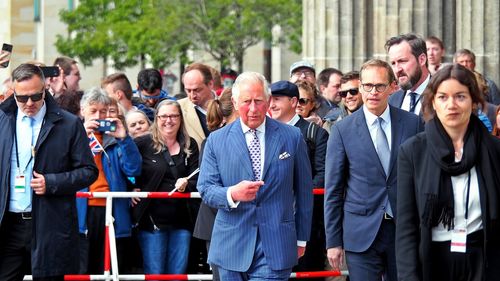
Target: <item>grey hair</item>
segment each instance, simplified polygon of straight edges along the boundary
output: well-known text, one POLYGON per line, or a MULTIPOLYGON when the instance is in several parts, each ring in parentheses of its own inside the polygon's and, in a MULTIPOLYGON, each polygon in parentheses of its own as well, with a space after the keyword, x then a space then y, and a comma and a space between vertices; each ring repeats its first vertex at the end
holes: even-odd
POLYGON ((93 87, 86 91, 85 92, 81 99, 80 103, 80 107, 83 109, 92 104, 102 104, 107 106, 111 105, 111 99, 103 89, 98 87, 93 87))
POLYGON ((15 69, 13 70, 12 75, 12 82, 21 82, 27 80, 29 80, 35 76, 39 77, 44 83, 45 79, 45 78, 41 69, 41 68, 36 65, 28 63, 25 63, 20 65, 15 69))
POLYGON ((244 72, 238 76, 234 83, 232 87, 232 94, 233 100, 238 100, 240 92, 240 88, 243 84, 250 83, 259 83, 263 86, 265 98, 266 98, 266 101, 269 101, 271 94, 268 81, 266 79, 262 74, 255 72, 244 72))

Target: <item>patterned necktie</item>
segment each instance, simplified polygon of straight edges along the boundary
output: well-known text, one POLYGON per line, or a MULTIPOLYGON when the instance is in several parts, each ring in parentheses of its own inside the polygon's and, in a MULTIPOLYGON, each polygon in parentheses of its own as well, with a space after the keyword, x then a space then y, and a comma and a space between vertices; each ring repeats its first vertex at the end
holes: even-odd
POLYGON ((417 99, 416 101, 417 93, 413 92, 411 92, 410 95, 410 105, 409 112, 414 113, 415 111, 416 105, 417 99))
POLYGON ((388 172, 390 159, 390 150, 387 138, 385 133, 382 127, 382 123, 384 122, 383 118, 379 117, 378 116, 377 120, 378 125, 376 137, 376 147, 377 153, 382 164, 384 170, 387 176, 388 176, 388 172))
POLYGON ((254 175, 254 179, 256 180, 260 180, 261 178, 261 149, 258 137, 257 136, 257 132, 255 129, 251 129, 248 131, 252 134, 253 138, 250 143, 249 147, 248 147, 252 164, 252 168, 254 175))

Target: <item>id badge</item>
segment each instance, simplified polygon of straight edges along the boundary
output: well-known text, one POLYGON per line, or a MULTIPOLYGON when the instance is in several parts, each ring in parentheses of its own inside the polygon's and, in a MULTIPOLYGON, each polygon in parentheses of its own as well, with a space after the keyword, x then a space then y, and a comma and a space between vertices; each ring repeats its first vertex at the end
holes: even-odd
POLYGON ((451 247, 450 252, 455 252, 466 253, 466 248, 467 230, 464 228, 459 228, 452 230, 451 237, 452 237, 451 242, 451 247))
POLYGON ((17 193, 22 193, 26 192, 25 181, 25 176, 23 175, 17 175, 15 176, 14 187, 14 191, 17 193))

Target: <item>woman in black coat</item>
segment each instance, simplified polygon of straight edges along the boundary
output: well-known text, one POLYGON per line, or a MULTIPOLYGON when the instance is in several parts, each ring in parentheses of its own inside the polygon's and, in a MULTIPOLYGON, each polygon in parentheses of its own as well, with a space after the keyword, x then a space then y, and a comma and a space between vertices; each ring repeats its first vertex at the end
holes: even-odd
POLYGON ((398 216, 396 223, 396 251, 398 275, 399 280, 498 280, 500 273, 500 232, 497 225, 500 217, 499 191, 500 181, 498 174, 500 170, 500 141, 491 136, 473 112, 483 101, 473 73, 459 65, 450 65, 437 72, 432 78, 424 94, 423 110, 427 121, 425 131, 410 139, 400 147, 398 159, 398 196, 397 200, 398 216))
MULTIPOLYGON (((178 187, 177 192, 191 192, 196 190, 197 174, 188 179, 186 178, 198 168, 199 153, 196 141, 188 136, 179 104, 175 101, 169 100, 164 100, 157 105, 156 113, 150 134, 135 139, 143 160, 141 176, 136 178, 136 184, 141 191, 156 192, 169 192, 178 187)), ((144 270, 146 274, 182 274, 186 272, 192 230, 194 225, 190 211, 188 199, 174 198, 170 199, 143 199, 139 201, 136 197, 133 201, 133 216, 138 228, 138 241, 143 254, 144 270)))

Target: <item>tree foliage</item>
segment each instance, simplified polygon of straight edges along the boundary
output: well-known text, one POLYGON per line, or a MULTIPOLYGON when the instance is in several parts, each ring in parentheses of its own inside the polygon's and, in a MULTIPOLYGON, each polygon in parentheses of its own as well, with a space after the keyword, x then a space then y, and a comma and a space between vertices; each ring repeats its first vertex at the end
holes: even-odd
POLYGON ((245 50, 263 40, 270 42, 275 39, 274 43, 288 41, 293 51, 300 51, 300 45, 302 13, 300 0, 136 0, 81 0, 79 6, 73 11, 64 10, 60 12, 61 20, 68 25, 68 36, 58 35, 56 45, 59 52, 72 57, 76 57, 85 65, 91 65, 93 60, 101 58, 105 61, 112 61, 114 67, 118 69, 139 64, 143 67, 147 61, 157 68, 163 68, 174 62, 189 49, 204 49, 223 65, 235 62, 241 66, 245 50), (280 25, 285 36, 273 38, 271 30, 274 25, 280 25))

